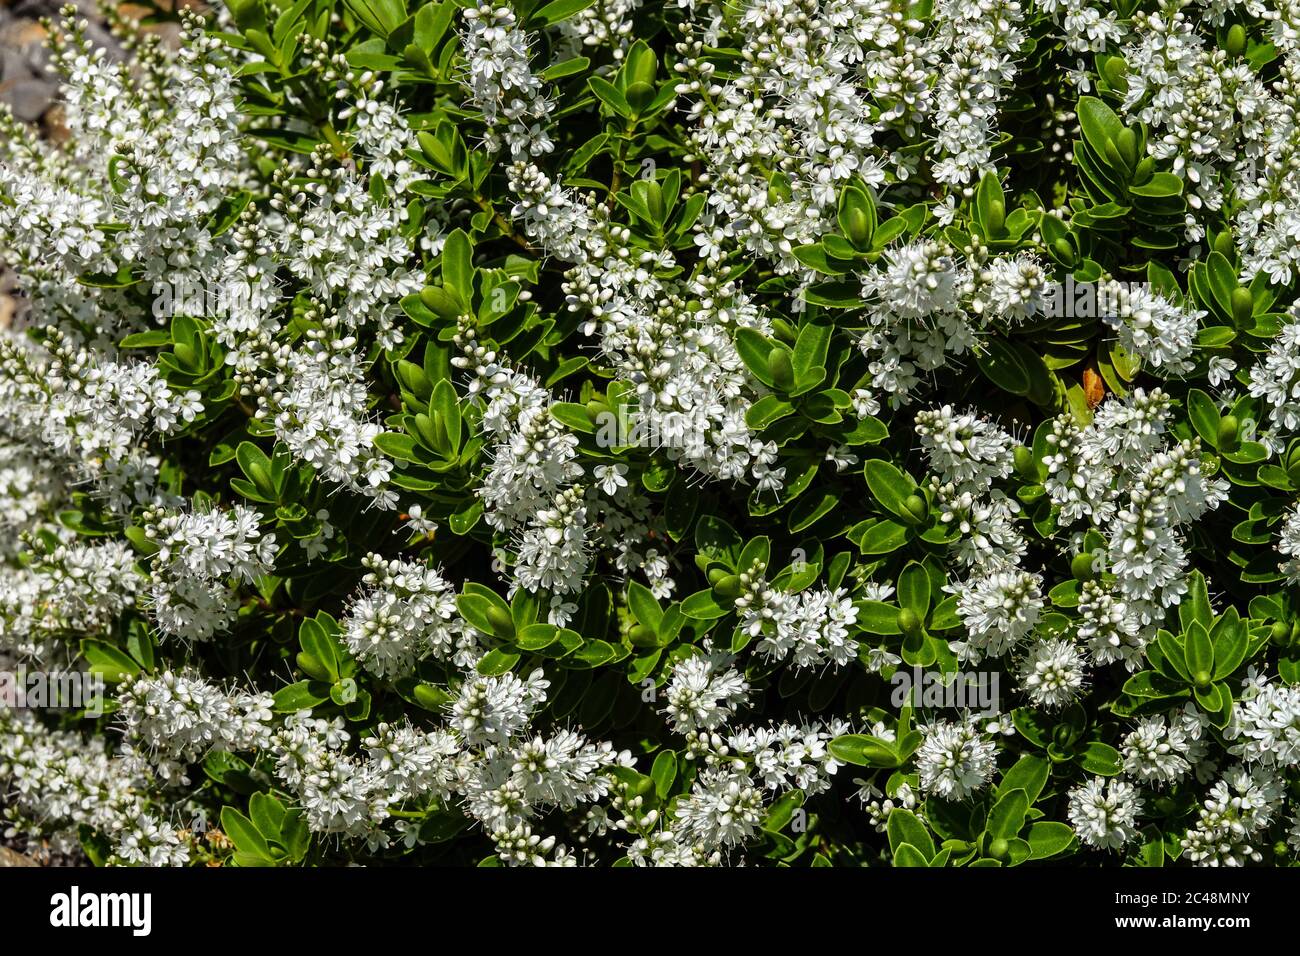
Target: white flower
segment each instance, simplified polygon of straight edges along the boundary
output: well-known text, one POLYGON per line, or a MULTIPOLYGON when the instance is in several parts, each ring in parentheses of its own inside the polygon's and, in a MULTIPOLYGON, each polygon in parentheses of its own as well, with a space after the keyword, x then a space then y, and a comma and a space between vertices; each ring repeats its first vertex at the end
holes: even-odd
POLYGON ((1020 679, 1022 686, 1034 703, 1048 709, 1060 708, 1072 702, 1080 696, 1086 679, 1085 658, 1072 641, 1059 638, 1037 641, 1030 651, 1020 668, 1020 679))
POLYGON ((946 585, 945 590, 957 596, 957 611, 970 636, 960 647, 962 658, 976 664, 985 657, 1000 657, 1015 646, 1033 630, 1044 604, 1038 576, 1018 569, 974 576, 966 581, 946 585))
POLYGON ((1095 777, 1070 791, 1068 811, 1069 821, 1082 843, 1092 847, 1118 849, 1137 839, 1136 819, 1142 808, 1142 801, 1136 787, 1119 779, 1095 777))
POLYGON ((614 496, 620 488, 628 487, 628 482, 624 476, 628 471, 627 466, 620 464, 613 465, 599 465, 594 468, 594 474, 597 483, 607 496, 614 496))
POLYGON ((749 686, 740 673, 730 665, 730 656, 712 652, 687 658, 674 666, 665 694, 668 703, 666 709, 676 732, 683 733, 700 730, 712 731, 729 720, 738 706, 746 699, 749 686))
POLYGON ((924 738, 916 756, 922 790, 948 800, 962 800, 989 783, 995 768, 995 744, 976 728, 972 719, 968 718, 960 722, 940 721, 921 728, 924 738))

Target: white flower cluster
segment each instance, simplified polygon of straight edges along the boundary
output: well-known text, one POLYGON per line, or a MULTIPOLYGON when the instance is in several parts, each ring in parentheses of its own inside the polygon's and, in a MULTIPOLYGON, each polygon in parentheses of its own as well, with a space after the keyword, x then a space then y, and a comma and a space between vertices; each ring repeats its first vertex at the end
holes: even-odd
POLYGON ((239 603, 231 582, 252 582, 271 568, 276 552, 276 536, 261 533, 262 514, 238 503, 226 511, 148 512, 145 517, 144 535, 158 547, 152 561, 150 593, 154 617, 163 632, 187 640, 207 640, 233 623, 239 603))
POLYGON ((1289 318, 1270 345, 1264 359, 1250 368, 1249 375, 1249 394, 1267 403, 1269 417, 1276 428, 1285 433, 1300 433, 1300 309, 1293 306, 1289 318))
POLYGON ((418 659, 429 656, 451 661, 459 667, 468 667, 478 659, 474 630, 465 627, 456 609, 454 590, 437 568, 416 561, 388 559, 372 553, 362 560, 370 570, 363 579, 365 589, 354 600, 341 624, 343 639, 349 650, 365 668, 379 677, 408 675, 418 659))
POLYGON ((49 729, 34 712, 0 707, 0 781, 4 781, 6 837, 25 837, 35 846, 46 840, 55 852, 74 852, 78 845, 79 827, 86 826, 97 832, 112 835, 111 852, 114 859, 128 865, 183 866, 190 860, 190 849, 174 825, 151 810, 145 797, 154 783, 146 762, 128 754, 112 755, 105 737, 84 738, 75 732, 49 729))
POLYGON ((482 113, 488 128, 486 145, 493 153, 505 145, 515 159, 535 158, 549 152, 554 148, 548 135, 549 117, 554 105, 544 95, 542 82, 532 73, 529 62, 529 40, 518 26, 515 14, 507 7, 481 4, 464 9, 465 30, 464 44, 469 86, 474 104, 482 113))
POLYGON ((126 740, 136 749, 147 754, 154 768, 171 784, 189 784, 185 769, 214 749, 234 752, 256 750, 269 745, 273 702, 270 694, 255 695, 240 691, 227 692, 194 675, 166 670, 153 677, 139 677, 124 684, 117 697, 119 717, 124 724, 126 740))
POLYGON ((104 634, 125 610, 133 606, 145 583, 134 567, 135 556, 128 543, 116 540, 97 544, 60 543, 47 552, 32 550, 27 566, 0 568, 0 650, 10 651, 21 657, 54 658, 65 634, 72 633, 95 637, 104 634))
POLYGON ((739 628, 753 638, 759 638, 756 648, 759 653, 773 660, 788 660, 797 668, 828 665, 840 667, 855 659, 858 649, 857 641, 850 636, 859 611, 845 589, 816 588, 798 592, 792 592, 771 586, 755 568, 740 574, 741 593, 734 602, 740 618, 739 628))
POLYGON ((1092 422, 1082 429, 1067 416, 1058 417, 1047 439, 1050 450, 1043 461, 1049 473, 1044 486, 1066 522, 1085 517, 1107 538, 1103 564, 1115 577, 1114 594, 1108 598, 1097 588, 1089 593, 1089 604, 1105 603, 1119 633, 1129 631, 1130 615, 1135 615, 1150 638, 1166 607, 1177 604, 1185 592, 1186 556, 1180 528, 1191 524, 1227 497, 1227 481, 1203 475, 1198 438, 1166 444, 1171 400, 1164 391, 1137 388, 1125 399, 1108 398, 1097 410, 1092 422))
POLYGON ((983 787, 990 781, 995 769, 996 750, 993 741, 979 729, 974 718, 968 716, 959 722, 942 720, 923 727, 924 739, 916 755, 921 790, 947 800, 962 800, 983 787))
POLYGON ((1118 283, 1108 283, 1098 289, 1098 298, 1111 306, 1103 315, 1105 322, 1117 331, 1119 343, 1129 354, 1137 356, 1150 364, 1154 373, 1168 376, 1191 371, 1194 364, 1191 360, 1199 320, 1207 314, 1203 311, 1183 308, 1143 286, 1125 286, 1118 283))
POLYGON ((1081 841, 1091 847, 1106 849, 1119 849, 1139 837, 1135 823, 1144 806, 1137 787, 1120 779, 1094 777, 1070 792, 1068 814, 1071 825, 1081 841))

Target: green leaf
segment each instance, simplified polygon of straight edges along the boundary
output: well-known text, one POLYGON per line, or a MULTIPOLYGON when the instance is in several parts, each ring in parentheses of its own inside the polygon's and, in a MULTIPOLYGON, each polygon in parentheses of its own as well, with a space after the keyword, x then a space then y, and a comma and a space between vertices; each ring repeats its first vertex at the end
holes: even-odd
POLYGON ((346 6, 365 26, 378 35, 386 38, 407 20, 407 13, 404 0, 344 0, 346 6))
POLYGON ((893 553, 907 542, 911 529, 906 525, 886 519, 872 523, 856 540, 860 551, 868 555, 893 553))
POLYGON ((264 792, 260 792, 250 796, 249 816, 259 832, 269 842, 279 842, 286 809, 274 796, 264 792))
POLYGON ((1213 644, 1204 626, 1197 622, 1188 629, 1184 636, 1184 649, 1187 668, 1191 680, 1198 683, 1212 681, 1214 672, 1214 651, 1213 644))
POLYGON ((1214 644, 1214 670, 1213 679, 1217 681, 1225 679, 1235 671, 1245 659, 1250 642, 1247 628, 1239 621, 1235 607, 1231 609, 1217 622, 1211 633, 1214 644))
POLYGON ((1190 422, 1201 439, 1212 448, 1218 448, 1220 414, 1213 400, 1203 391, 1193 388, 1188 393, 1186 402, 1190 422))
POLYGON ((1034 860, 1047 859, 1058 855, 1069 849, 1075 838, 1072 828, 1063 823, 1052 821, 1041 821, 1032 823, 1026 836, 1030 847, 1030 859, 1034 860))
POLYGON ((988 379, 1004 391, 1020 396, 1027 396, 1031 388, 1031 377, 1028 369, 1017 351, 1010 343, 998 336, 990 336, 983 341, 981 350, 976 353, 976 360, 979 367, 988 379))
POLYGON ((107 683, 117 683, 129 677, 136 676, 142 672, 141 665, 122 650, 104 642, 96 640, 83 640, 80 645, 81 654, 89 664, 89 671, 93 674, 101 676, 107 683))
POLYGON ((1198 622, 1207 629, 1213 625, 1213 613, 1204 576, 1198 571, 1193 571, 1188 579, 1189 592, 1179 604, 1179 620, 1185 630, 1194 622, 1198 622))
POLYGON ((994 839, 1012 840, 1018 834, 1023 824, 1030 805, 1029 799, 1025 790, 1017 788, 1001 792, 1000 797, 990 812, 986 828, 987 833, 994 839))
POLYGON ((899 807, 891 811, 888 817, 887 828, 888 837, 891 848, 896 854, 901 845, 908 844, 919 851, 927 862, 936 852, 933 840, 925 826, 913 812, 905 808, 899 807))
POLYGON ((1117 115, 1100 99, 1090 96, 1084 96, 1079 99, 1076 111, 1085 140, 1099 156, 1105 156, 1105 143, 1116 139, 1123 127, 1117 115))
POLYGON ((1006 772, 998 788, 1000 794, 1019 789, 1024 792, 1030 805, 1038 799, 1047 781, 1050 771, 1050 762, 1033 754, 1026 754, 1006 772))
POLYGON ((455 291, 465 303, 473 299, 473 284, 474 268, 472 262, 472 246, 468 235, 462 229, 455 229, 446 238, 441 254, 441 262, 443 282, 445 286, 455 291))
POLYGON ((878 601, 863 599, 854 604, 858 612, 856 625, 868 634, 887 635, 896 635, 902 633, 898 620, 900 609, 893 605, 878 601))
POLYGON ((898 580, 897 593, 900 606, 910 609, 922 620, 926 618, 930 605, 930 580, 929 575, 921 564, 913 561, 905 567, 898 580))
POLYGON ((611 110, 616 114, 627 119, 633 118, 633 112, 624 95, 620 90, 607 80, 598 76, 590 76, 588 80, 588 84, 593 93, 611 110))
POLYGON ((479 674, 485 676, 498 676, 511 670, 519 661, 521 655, 497 649, 487 653, 478 663, 476 669, 479 674))
POLYGON ((234 808, 228 806, 223 808, 220 816, 222 829, 239 851, 267 864, 273 863, 274 859, 265 838, 249 818, 234 808))
POLYGON ((890 768, 898 766, 899 758, 891 745, 873 736, 860 734, 849 734, 834 738, 829 745, 830 752, 838 761, 859 766, 870 766, 890 768))
MULTIPOLYGON (((930 866, 929 860, 922 851, 909 843, 902 843, 894 850, 893 863, 894 867, 911 868, 926 867, 930 866)), ((895 810, 891 813, 891 817, 899 811, 895 810)))
POLYGON ((1113 747, 1100 741, 1093 741, 1088 743, 1079 761, 1081 766, 1090 773, 1105 776, 1117 776, 1123 768, 1123 762, 1120 752, 1113 747))
POLYGON ((677 757, 673 751, 667 750, 660 752, 656 757, 651 770, 651 777, 654 782, 656 795, 662 800, 666 799, 672 789, 677 773, 677 757))
POLYGON ((304 710, 311 710, 329 698, 329 685, 319 680, 303 680, 282 688, 273 695, 273 710, 277 713, 294 713, 304 710))
POLYGON ((890 512, 906 518, 911 515, 903 502, 916 491, 914 482, 893 464, 883 459, 868 459, 864 464, 863 471, 869 489, 878 502, 890 512))
POLYGON ((663 611, 650 589, 635 581, 630 581, 628 587, 628 605, 639 622, 657 634, 663 617, 663 611))
POLYGON ((596 0, 552 0, 530 16, 527 21, 530 28, 540 24, 548 26, 566 20, 593 5, 596 0))

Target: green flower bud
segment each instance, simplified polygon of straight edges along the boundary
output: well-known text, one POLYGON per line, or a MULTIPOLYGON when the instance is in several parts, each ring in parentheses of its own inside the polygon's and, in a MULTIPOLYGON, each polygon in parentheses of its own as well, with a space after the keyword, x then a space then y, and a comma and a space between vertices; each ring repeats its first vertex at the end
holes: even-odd
POLYGON ((1075 579, 1082 582, 1093 579, 1096 575, 1094 569, 1096 555, 1091 552, 1083 552, 1073 558, 1071 564, 1071 573, 1075 579))
POLYGON ((1274 623, 1269 632, 1269 639, 1271 643, 1286 646, 1290 639, 1291 635, 1291 626, 1284 622, 1279 621, 1274 623))
POLYGON ((715 585, 728 576, 730 572, 721 567, 715 567, 708 571, 707 578, 711 587, 715 585))
POLYGON ((733 601, 741 594, 741 581, 739 575, 729 573, 717 581, 713 586, 714 597, 727 601, 733 601))
POLYGON ((1039 468, 1032 451, 1027 445, 1017 445, 1013 452, 1013 461, 1016 472, 1028 481, 1035 482, 1039 481, 1039 468))
POLYGON ((1219 424, 1218 435, 1218 446, 1221 450, 1230 452, 1236 448, 1239 443, 1238 434, 1240 426, 1238 418, 1234 415, 1229 414, 1222 417, 1219 424))
POLYGON ((913 636, 920 632, 921 626, 921 621, 916 612, 909 608, 902 608, 897 615, 897 623, 902 633, 908 636, 913 636))
POLYGON ((916 494, 911 494, 904 501, 904 508, 916 522, 922 521, 928 516, 929 510, 927 502, 920 496, 916 494))
POLYGON ((1247 35, 1244 27, 1240 24, 1234 24, 1229 30, 1225 39, 1224 50, 1232 57, 1239 57, 1244 53, 1247 43, 1247 35))
POLYGON ((1253 296, 1249 289, 1239 286, 1232 291, 1230 298, 1233 321, 1239 326, 1244 326, 1248 324, 1253 316, 1254 308, 1253 296))
POLYGON ((494 634, 505 640, 513 639, 515 635, 515 629, 511 614, 507 610, 496 605, 490 605, 486 612, 487 619, 492 628, 494 634))
POLYGON ((1202 689, 1206 689, 1212 684, 1213 678, 1211 672, 1204 670, 1198 670, 1192 676, 1197 688, 1202 689))
POLYGON ((1004 838, 997 838, 990 841, 988 849, 988 856, 999 861, 1005 860, 1009 857, 1010 847, 1009 841, 1004 838))
POLYGON ((768 361, 768 371, 775 385, 782 390, 787 390, 794 385, 794 376, 791 356, 788 349, 775 347, 769 352, 768 361))

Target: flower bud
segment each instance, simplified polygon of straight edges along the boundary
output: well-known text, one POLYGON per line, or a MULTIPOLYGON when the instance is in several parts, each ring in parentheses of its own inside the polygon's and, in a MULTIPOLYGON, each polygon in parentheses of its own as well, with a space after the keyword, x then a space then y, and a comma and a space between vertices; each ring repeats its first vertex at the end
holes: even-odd
POLYGON ((916 612, 909 608, 902 608, 897 615, 897 623, 902 633, 910 637, 919 633, 921 629, 921 621, 916 612))
POLYGON ((1218 433, 1218 446, 1222 451, 1232 452, 1239 444, 1238 434, 1240 426, 1238 418, 1234 415, 1229 414, 1222 417, 1219 424, 1218 433))
POLYGON ((1027 480, 1034 482, 1039 481, 1039 467, 1030 448, 1024 445, 1018 445, 1013 452, 1013 461, 1016 472, 1027 480))
POLYGON ((733 574, 727 574, 718 580, 713 586, 713 593, 715 597, 728 601, 733 601, 741 594, 741 581, 739 575, 733 574))
POLYGON ((1073 558, 1071 564, 1071 575, 1080 582, 1093 579, 1096 575, 1094 569, 1096 555, 1091 552, 1082 552, 1073 558))
POLYGON ((1234 24, 1228 31, 1223 48, 1230 57, 1239 57, 1244 53, 1247 43, 1247 37, 1245 29, 1242 24, 1234 24))
POLYGON ((638 647, 651 648, 657 645, 657 635, 652 629, 642 624, 637 624, 630 629, 628 637, 631 644, 638 647))
POLYGON ((515 630, 512 618, 508 611, 496 605, 491 605, 486 612, 486 617, 495 634, 505 640, 513 639, 515 635, 515 630))
POLYGON ((791 356, 789 350, 781 347, 774 347, 768 354, 768 371, 777 388, 787 390, 794 385, 794 376, 791 356))
POLYGON ((1235 323, 1239 326, 1243 326, 1249 323, 1253 315, 1254 309, 1253 296, 1249 289, 1239 286, 1232 291, 1230 298, 1232 316, 1235 323))

